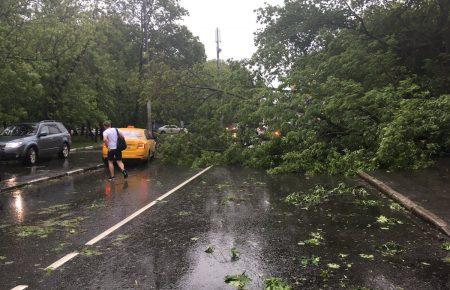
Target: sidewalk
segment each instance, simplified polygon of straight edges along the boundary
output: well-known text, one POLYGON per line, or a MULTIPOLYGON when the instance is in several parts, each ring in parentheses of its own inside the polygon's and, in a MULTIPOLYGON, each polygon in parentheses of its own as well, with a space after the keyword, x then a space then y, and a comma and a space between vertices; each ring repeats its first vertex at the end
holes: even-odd
POLYGON ((101 159, 101 152, 98 150, 81 150, 81 149, 71 153, 69 159, 63 160, 58 158, 54 158, 42 161, 36 166, 31 167, 25 166, 20 162, 4 162, 0 163, 0 190, 1 192, 13 190, 27 185, 34 184, 70 175, 78 174, 87 171, 99 168, 103 166, 101 159))
POLYGON ((438 162, 435 167, 416 171, 405 171, 393 172, 381 171, 369 172, 369 174, 418 205, 424 208, 441 219, 450 226, 450 158, 446 158, 438 162))

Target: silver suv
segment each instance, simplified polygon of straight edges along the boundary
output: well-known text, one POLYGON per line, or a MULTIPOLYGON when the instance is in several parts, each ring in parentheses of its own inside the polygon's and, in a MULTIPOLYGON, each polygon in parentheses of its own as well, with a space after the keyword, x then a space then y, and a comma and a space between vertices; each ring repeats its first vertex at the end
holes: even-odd
POLYGON ((35 165, 40 157, 50 157, 58 154, 60 158, 68 158, 71 144, 71 137, 64 125, 58 122, 48 120, 35 123, 23 123, 10 126, 5 129, 0 135, 0 160, 12 160, 16 159, 23 160, 26 164, 35 165))

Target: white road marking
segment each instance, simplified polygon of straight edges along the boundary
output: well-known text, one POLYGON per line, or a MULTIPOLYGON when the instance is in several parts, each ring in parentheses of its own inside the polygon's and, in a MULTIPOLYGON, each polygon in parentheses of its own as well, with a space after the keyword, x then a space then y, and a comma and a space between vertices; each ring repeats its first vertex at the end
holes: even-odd
POLYGON ((28 287, 28 285, 19 285, 15 287, 10 290, 21 290, 29 288, 28 287))
POLYGON ((150 203, 134 213, 115 225, 110 228, 91 240, 86 243, 87 246, 91 246, 95 244, 115 231, 135 218, 156 204, 186 185, 203 174, 207 171, 212 168, 212 165, 192 177, 171 190, 158 198, 154 201, 150 203))
POLYGON ((29 182, 30 184, 35 183, 42 181, 44 181, 48 179, 50 177, 43 177, 41 178, 35 179, 29 182))
POLYGON ((71 175, 83 172, 83 169, 77 169, 75 170, 69 171, 65 174, 70 175, 71 175))
POLYGON ((67 262, 79 255, 79 252, 73 252, 69 254, 68 254, 52 264, 45 269, 47 270, 55 270, 63 265, 67 262))

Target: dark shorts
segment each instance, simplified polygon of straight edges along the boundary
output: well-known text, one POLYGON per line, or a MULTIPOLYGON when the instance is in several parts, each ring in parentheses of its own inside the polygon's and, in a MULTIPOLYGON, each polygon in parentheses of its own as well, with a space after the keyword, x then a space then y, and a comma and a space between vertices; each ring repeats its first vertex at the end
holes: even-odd
POLYGON ((118 161, 122 160, 122 152, 116 149, 113 149, 108 151, 108 160, 111 161, 118 161))

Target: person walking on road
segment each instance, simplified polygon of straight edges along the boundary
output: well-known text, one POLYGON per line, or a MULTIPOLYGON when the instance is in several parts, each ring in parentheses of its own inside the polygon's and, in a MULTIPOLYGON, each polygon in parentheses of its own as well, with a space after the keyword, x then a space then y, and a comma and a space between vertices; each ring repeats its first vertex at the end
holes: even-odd
POLYGON ((105 144, 108 149, 108 154, 107 156, 110 175, 109 179, 110 181, 114 179, 114 162, 115 160, 122 173, 125 179, 129 176, 128 175, 125 169, 124 165, 122 161, 122 151, 118 150, 117 145, 119 137, 124 138, 124 137, 117 128, 111 128, 111 122, 106 120, 103 124, 104 128, 103 137, 105 144))

